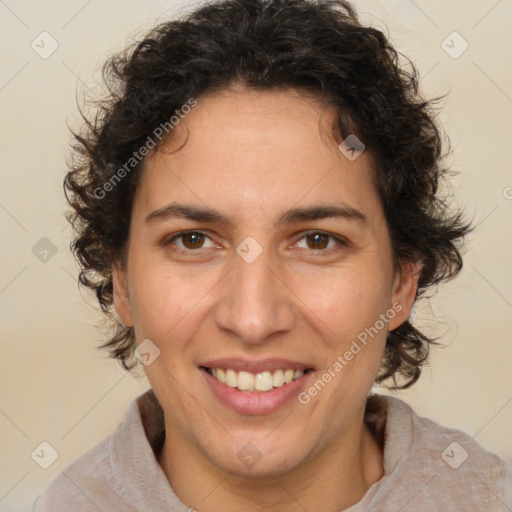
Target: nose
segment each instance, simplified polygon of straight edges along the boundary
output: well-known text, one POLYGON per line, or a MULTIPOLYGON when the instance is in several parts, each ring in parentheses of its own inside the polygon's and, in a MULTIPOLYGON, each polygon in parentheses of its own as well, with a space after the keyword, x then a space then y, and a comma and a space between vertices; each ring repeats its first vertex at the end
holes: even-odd
POLYGON ((267 252, 263 251, 255 260, 249 263, 236 253, 233 258, 233 267, 224 280, 220 297, 215 312, 215 322, 220 329, 229 331, 246 344, 255 344, 265 342, 271 335, 291 331, 296 323, 296 312, 293 302, 294 296, 284 279, 283 272, 279 272, 280 265, 272 262, 267 252))

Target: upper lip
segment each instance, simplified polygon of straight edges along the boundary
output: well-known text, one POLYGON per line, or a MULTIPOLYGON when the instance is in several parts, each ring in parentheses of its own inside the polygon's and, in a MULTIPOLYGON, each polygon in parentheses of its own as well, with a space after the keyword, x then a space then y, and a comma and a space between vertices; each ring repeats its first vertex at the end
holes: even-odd
POLYGON ((273 358, 261 360, 251 360, 236 358, 222 358, 202 362, 198 365, 201 367, 214 368, 231 369, 238 372, 240 371, 244 371, 257 374, 266 371, 273 372, 280 369, 283 370, 291 369, 298 370, 314 369, 313 365, 308 363, 292 360, 280 358, 273 358))

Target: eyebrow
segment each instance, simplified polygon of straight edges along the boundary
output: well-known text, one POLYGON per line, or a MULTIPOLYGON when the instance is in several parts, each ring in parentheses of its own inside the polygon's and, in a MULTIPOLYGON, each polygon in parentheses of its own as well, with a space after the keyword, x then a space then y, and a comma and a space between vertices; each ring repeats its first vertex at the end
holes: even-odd
MULTIPOLYGON (((279 218, 276 225, 292 224, 301 222, 332 218, 355 221, 363 225, 367 224, 368 220, 366 215, 357 209, 341 204, 335 203, 292 208, 284 212, 279 218)), ((206 223, 213 223, 230 227, 232 223, 228 217, 223 213, 209 208, 192 205, 176 203, 172 203, 154 211, 148 214, 146 218, 147 223, 169 220, 175 218, 183 218, 206 223)))

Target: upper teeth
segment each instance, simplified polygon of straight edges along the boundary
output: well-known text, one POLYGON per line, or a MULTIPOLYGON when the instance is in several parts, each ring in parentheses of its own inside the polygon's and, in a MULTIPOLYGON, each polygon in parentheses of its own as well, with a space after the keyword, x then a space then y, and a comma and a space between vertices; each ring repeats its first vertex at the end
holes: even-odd
POLYGON ((231 387, 247 391, 267 391, 273 389, 273 387, 279 387, 300 377, 304 374, 304 370, 292 370, 294 369, 283 370, 279 369, 274 372, 266 371, 256 374, 244 371, 237 372, 231 369, 211 368, 213 377, 231 387))

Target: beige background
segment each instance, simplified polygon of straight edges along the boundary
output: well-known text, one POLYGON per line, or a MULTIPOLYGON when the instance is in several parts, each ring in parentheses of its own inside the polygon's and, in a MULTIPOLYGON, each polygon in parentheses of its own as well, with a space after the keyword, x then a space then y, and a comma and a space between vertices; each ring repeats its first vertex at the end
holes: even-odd
MULTIPOLYGON (((0 2, 2 65, 0 69, 1 153, 0 222, 2 235, 0 249, 0 349, 0 510, 25 511, 37 492, 68 464, 114 430, 132 400, 149 386, 144 378, 135 379, 94 348, 102 334, 93 327, 99 317, 93 299, 77 289, 75 265, 68 249, 70 234, 63 216, 64 204, 61 184, 65 169, 69 138, 66 123, 77 124, 75 94, 79 80, 93 86, 99 80, 98 67, 109 54, 156 21, 169 18, 179 7, 180 3, 160 0, 71 1, 37 2, 6 0, 0 2), (60 455, 48 469, 41 469, 30 456, 43 440, 51 444, 60 455), (49 32, 60 47, 44 60, 30 46, 43 30, 49 32), (44 264, 34 255, 31 248, 43 237, 49 238, 59 251, 44 264)), ((512 462, 512 170, 512 71, 511 64, 512 2, 506 0, 453 1, 370 0, 354 2, 364 22, 389 30, 393 44, 416 63, 421 73, 423 91, 428 97, 450 93, 440 117, 456 150, 450 161, 460 174, 452 183, 457 199, 479 226, 467 245, 463 273, 453 282, 441 288, 435 298, 415 309, 416 320, 438 334, 449 347, 432 351, 431 364, 415 387, 400 395, 422 415, 469 433, 481 444, 512 462), (445 52, 440 44, 455 30, 468 42, 469 48, 455 60, 445 52)), ((462 46, 451 35, 447 42, 456 51, 462 46)))

